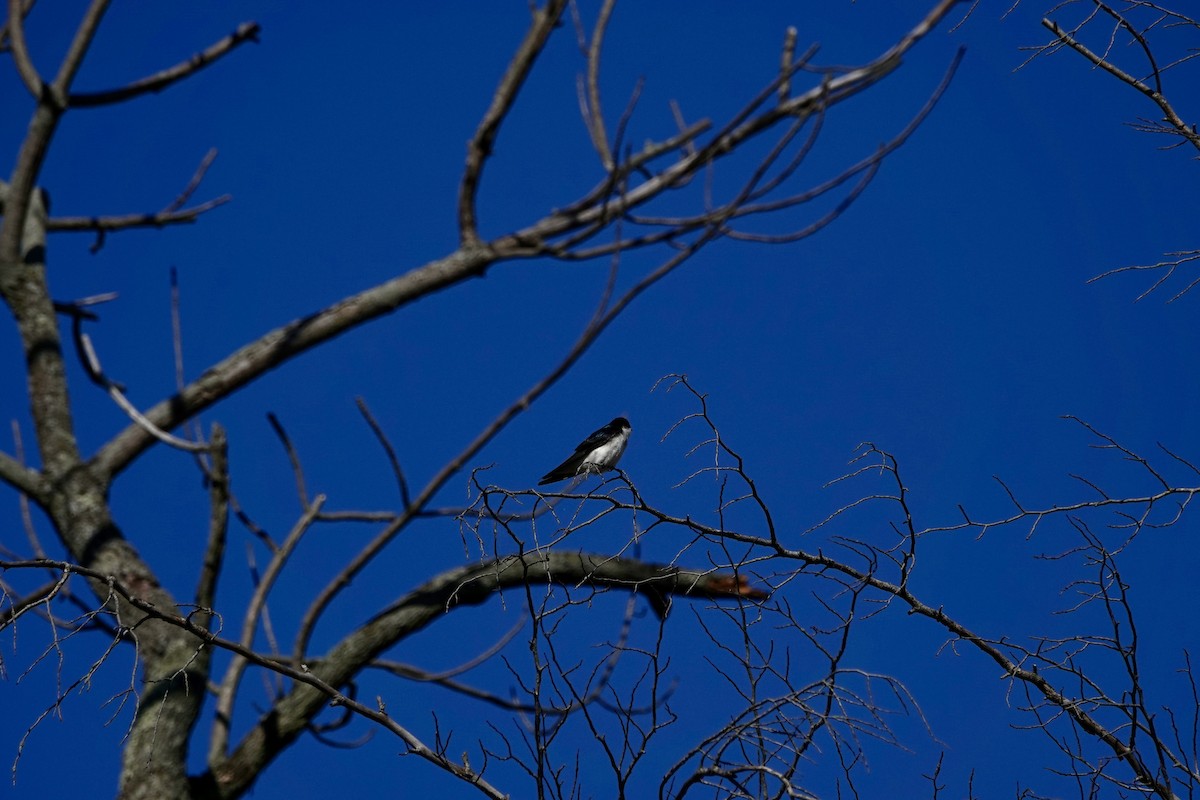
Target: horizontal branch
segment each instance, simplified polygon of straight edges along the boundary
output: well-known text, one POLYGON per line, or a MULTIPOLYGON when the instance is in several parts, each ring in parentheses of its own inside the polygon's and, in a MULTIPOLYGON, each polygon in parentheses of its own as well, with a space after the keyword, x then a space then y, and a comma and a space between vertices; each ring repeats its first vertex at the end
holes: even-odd
POLYGON ((192 207, 168 211, 102 216, 51 217, 46 221, 47 232, 109 232, 126 229, 152 227, 159 228, 175 224, 185 224, 194 222, 201 214, 232 201, 232 196, 227 194, 192 207))

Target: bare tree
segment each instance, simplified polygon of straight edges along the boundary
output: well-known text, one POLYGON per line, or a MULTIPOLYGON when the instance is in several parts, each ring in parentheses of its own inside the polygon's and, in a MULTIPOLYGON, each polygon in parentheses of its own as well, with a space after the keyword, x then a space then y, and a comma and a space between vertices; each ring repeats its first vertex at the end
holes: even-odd
MULTIPOLYGON (((779 530, 748 464, 722 432, 704 394, 684 376, 667 376, 660 388, 683 396, 689 410, 669 433, 709 459, 682 482, 707 498, 703 506, 646 496, 623 471, 548 492, 494 485, 478 457, 503 429, 562 378, 634 300, 719 238, 786 244, 813 235, 837 219, 932 110, 958 65, 883 145, 813 186, 797 179, 830 114, 884 80, 957 3, 940 0, 875 58, 859 66, 822 67, 784 31, 778 70, 727 120, 690 119, 674 108, 677 127, 635 149, 628 143, 639 108, 637 90, 617 116, 605 111, 601 90, 603 44, 616 3, 604 0, 592 19, 564 0, 531 8, 529 25, 467 147, 457 206, 458 244, 454 251, 266 333, 185 381, 176 319, 178 392, 143 410, 107 372, 87 331, 104 296, 55 302, 45 265, 49 233, 92 233, 97 249, 115 232, 195 222, 228 198, 193 202, 213 158, 206 157, 181 193, 161 210, 137 215, 52 217, 38 181, 46 154, 67 111, 130 101, 191 76, 256 39, 252 22, 178 65, 115 89, 83 94, 71 88, 108 4, 93 1, 53 79, 31 59, 23 29, 34 4, 11 0, 3 40, 32 101, 32 118, 9 180, 0 185, 0 288, 22 342, 35 454, 25 452, 19 424, 12 454, 0 453, 0 478, 19 493, 23 542, 3 540, 0 631, 39 625, 53 641, 27 668, 51 670, 54 653, 88 634, 103 642, 85 673, 64 675, 43 719, 120 651, 133 651, 138 673, 118 699, 132 706, 121 764, 121 798, 234 798, 247 794, 280 756, 305 734, 335 746, 351 724, 395 736, 406 752, 483 796, 825 797, 855 794, 871 748, 905 746, 896 719, 922 721, 917 700, 896 677, 863 669, 846 655, 866 621, 900 614, 927 620, 947 642, 997 666, 1030 727, 1044 733, 1081 795, 1188 796, 1198 783, 1195 707, 1163 719, 1139 656, 1136 615, 1122 576, 1122 553, 1145 530, 1173 525, 1197 491, 1195 466, 1168 450, 1147 459, 1081 422, 1099 447, 1130 462, 1151 490, 1128 494, 1081 476, 1087 499, 1034 508, 1003 486, 1011 512, 985 517, 957 508, 955 525, 924 523, 944 510, 914 507, 897 457, 869 443, 835 488, 849 487, 852 499, 805 531, 779 530), (358 406, 394 475, 399 507, 331 510, 325 495, 310 490, 301 451, 279 419, 270 419, 292 469, 300 510, 285 536, 275 537, 253 522, 254 500, 236 495, 225 428, 199 429, 198 416, 297 356, 432 294, 528 258, 546 262, 609 259, 610 280, 588 325, 551 370, 536 376, 450 459, 414 484, 366 401, 358 406), (484 237, 477 200, 494 145, 547 42, 575 31, 580 47, 579 104, 603 178, 593 188, 501 236, 484 237), (925 541, 956 530, 986 537, 1005 529, 1040 537, 1053 524, 1058 548, 1050 556, 1072 564, 1075 631, 1064 637, 977 632, 924 590, 916 578, 925 541), (169 585, 141 555, 110 508, 109 494, 129 467, 154 447, 194 460, 208 498, 208 538, 195 586, 169 585), (407 533, 421 526, 457 533, 465 555, 459 567, 429 574, 360 621, 330 611, 407 533), (730 689, 720 721, 690 722, 680 749, 667 629, 680 614, 691 614, 706 634, 701 657, 730 689), (291 644, 276 635, 270 596, 313 531, 368 526, 372 537, 329 571, 303 608, 288 609, 291 644), (502 605, 514 621, 456 669, 436 671, 397 659, 397 646, 480 605, 502 605), (505 723, 473 724, 433 708, 432 735, 388 705, 399 689, 364 700, 359 687, 380 674, 394 686, 431 685, 505 714, 505 723), (72 358, 129 420, 122 430, 83 438, 71 412, 84 400, 67 385, 72 358), (252 592, 244 607, 224 607, 218 585, 235 570, 228 552, 231 517, 258 542, 252 592), (580 622, 599 604, 619 604, 621 624, 612 636, 579 636, 580 622), (683 545, 667 564, 641 558, 642 537, 668 531, 683 545), (445 489, 457 476, 471 487, 468 503, 448 505, 445 489), (59 540, 49 549, 39 540, 35 508, 59 540), (672 753, 667 767, 647 778, 647 762, 660 752, 672 753), (589 536, 616 530, 618 541, 595 546, 589 536), (189 752, 204 752, 205 767, 189 771, 189 752), (266 693, 247 688, 250 673, 264 677, 266 693), (711 175, 737 178, 722 196, 711 175), (633 253, 646 268, 624 282, 633 253), (333 632, 330 646, 315 644, 318 627, 333 632), (786 212, 818 208, 798 224, 786 212), (81 440, 105 441, 85 454, 81 440)), ((939 761, 926 767, 933 797, 944 789, 939 761)), ((1189 660, 1180 679, 1195 688, 1189 660)))
MULTIPOLYGON (((35 5, 12 0, 3 38, 34 109, 29 128, 1 195, 0 288, 23 342, 38 468, 28 465, 22 453, 0 455, 0 477, 47 517, 70 560, 48 560, 27 515, 28 545, 7 547, 4 627, 36 615, 66 638, 86 630, 108 631, 112 641, 97 665, 114 649, 134 647, 141 676, 128 694, 137 708, 125 742, 119 793, 124 798, 243 796, 278 755, 305 732, 323 735, 319 716, 331 703, 391 731, 415 754, 494 798, 518 791, 493 784, 489 763, 511 761, 534 776, 539 794, 571 794, 578 789, 552 758, 554 737, 568 719, 583 717, 589 726, 622 725, 623 744, 606 746, 621 792, 643 746, 659 728, 638 716, 662 714, 660 650, 634 654, 617 644, 605 666, 582 675, 559 655, 553 633, 562 615, 583 597, 624 588, 648 597, 662 618, 676 597, 761 602, 768 595, 733 563, 704 572, 642 561, 634 555, 578 552, 552 547, 581 522, 578 513, 562 519, 556 500, 535 496, 532 514, 434 508, 431 503, 497 433, 559 379, 635 298, 713 240, 734 237, 784 242, 805 238, 831 222, 864 190, 884 158, 910 135, 943 90, 886 144, 817 186, 796 187, 794 178, 830 112, 885 78, 956 3, 934 3, 916 25, 870 62, 858 67, 818 67, 788 31, 778 67, 740 112, 721 122, 677 116, 679 128, 635 150, 626 140, 637 92, 614 123, 601 105, 600 78, 604 37, 616 3, 604 2, 590 28, 573 12, 584 60, 579 94, 586 127, 606 177, 591 190, 504 236, 482 237, 476 199, 494 143, 547 42, 566 20, 567 0, 531 9, 530 23, 470 141, 459 191, 457 250, 250 341, 151 408, 139 411, 106 371, 86 330, 102 297, 55 303, 45 265, 49 233, 94 232, 98 249, 113 232, 193 222, 228 198, 191 203, 212 158, 208 156, 179 196, 159 211, 134 215, 53 217, 38 182, 46 155, 67 112, 131 101, 190 77, 255 40, 260 28, 251 22, 174 67, 110 90, 79 94, 72 86, 108 7, 106 0, 91 3, 60 66, 47 78, 31 56, 24 30, 35 5), (245 610, 217 608, 217 584, 225 569, 228 516, 239 508, 231 491, 225 433, 215 424, 204 438, 170 433, 268 371, 353 328, 516 259, 612 259, 614 279, 586 330, 553 370, 537 379, 454 457, 411 492, 385 434, 362 407, 394 465, 404 504, 395 512, 328 512, 321 495, 308 495, 299 460, 290 446, 304 512, 280 542, 257 530, 270 555, 245 610), (449 752, 449 736, 425 742, 378 704, 355 699, 355 676, 375 666, 412 678, 412 669, 379 660, 389 648, 458 606, 478 604, 507 591, 524 597, 536 654, 534 675, 518 677, 529 698, 511 706, 532 721, 518 733, 497 732, 501 747, 486 743, 474 764, 449 752), (131 464, 153 446, 171 446, 194 456, 210 492, 210 539, 195 590, 166 586, 127 538, 107 502, 111 487, 131 464), (311 651, 312 634, 336 597, 410 526, 429 518, 445 526, 457 515, 482 545, 479 559, 429 580, 364 624, 344 628, 339 643, 322 654, 311 651), (351 522, 378 525, 376 536, 332 575, 303 612, 294 645, 267 654, 256 650, 271 588, 312 526, 351 522), (89 455, 80 450, 66 363, 73 348, 89 378, 128 414, 129 424, 89 455), (726 198, 707 190, 692 211, 658 211, 655 206, 751 143, 761 142, 763 154, 726 198), (241 736, 233 736, 234 713, 247 714, 242 678, 253 667, 285 678, 269 708, 241 736), (740 225, 831 196, 840 197, 832 209, 791 230, 748 233, 740 225), (624 254, 658 248, 661 260, 621 293, 615 291, 616 270, 624 254), (607 676, 619 654, 643 675, 628 696, 613 696, 607 676), (185 758, 208 722, 207 769, 190 776, 185 758), (562 526, 545 541, 528 540, 516 525, 562 526), (50 601, 68 596, 82 615, 64 620, 50 601), (233 653, 221 676, 213 673, 215 649, 233 653), (214 696, 211 720, 204 717, 206 687, 214 696), (62 317, 70 321, 68 344, 59 333, 62 317), (481 532, 485 525, 497 526, 488 543, 481 532)), ((590 496, 609 502, 634 487, 621 481, 590 496)), ((480 503, 490 504, 495 490, 481 488, 480 503)), ((450 677, 418 676, 453 687, 450 677)))

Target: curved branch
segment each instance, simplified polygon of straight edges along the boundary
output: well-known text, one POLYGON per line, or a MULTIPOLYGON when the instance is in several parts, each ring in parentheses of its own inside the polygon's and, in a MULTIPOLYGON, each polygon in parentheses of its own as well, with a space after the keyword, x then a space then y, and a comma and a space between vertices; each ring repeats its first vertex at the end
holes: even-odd
POLYGON ((606 0, 600 10, 599 15, 587 53, 586 104, 587 114, 585 120, 595 149, 605 170, 610 171, 615 167, 604 122, 599 84, 600 78, 600 58, 604 38, 615 4, 615 0, 606 0))
POLYGON ((71 107, 82 108, 114 104, 146 94, 160 92, 177 82, 195 74, 247 41, 257 42, 261 27, 253 20, 241 24, 228 36, 188 59, 160 72, 116 89, 93 92, 70 94, 68 103, 71 107))
POLYGON ((81 330, 81 316, 76 315, 73 330, 77 349, 86 372, 91 380, 106 391, 117 406, 139 426, 158 441, 185 452, 200 453, 207 452, 210 448, 208 443, 201 441, 194 442, 178 438, 156 427, 145 418, 125 395, 121 385, 109 378, 104 372, 89 336, 81 330))
MULTIPOLYGON (((6 16, 4 23, 0 28, 0 52, 8 52, 11 48, 9 22, 6 16)), ((31 12, 37 0, 22 0, 20 12, 20 20, 24 20, 31 12)))
POLYGON ((802 569, 843 576, 854 586, 867 586, 903 603, 911 614, 927 618, 956 638, 970 644, 1002 669, 1004 677, 1021 683, 1071 719, 1083 731, 1111 750, 1115 757, 1132 771, 1138 782, 1163 798, 1173 798, 1169 787, 1161 781, 1153 765, 1147 763, 1139 752, 1120 738, 1120 730, 1108 727, 1088 711, 1083 704, 1057 688, 1035 668, 1030 669, 1008 655, 1001 645, 970 629, 948 614, 943 607, 926 604, 904 583, 896 583, 879 577, 873 566, 858 568, 818 550, 813 552, 785 547, 778 538, 741 533, 701 523, 692 518, 674 516, 648 505, 639 497, 628 504, 609 495, 591 498, 608 502, 612 507, 648 515, 658 522, 682 527, 703 535, 764 548, 780 558, 801 562, 802 569))
POLYGON ((21 0, 8 0, 8 20, 6 29, 15 66, 22 82, 35 100, 41 101, 46 88, 45 83, 29 55, 24 35, 24 18, 26 10, 23 6, 21 0))
MULTIPOLYGON (((635 590, 662 599, 675 595, 693 598, 729 598, 746 596, 745 588, 728 574, 696 571, 599 554, 549 551, 507 557, 448 571, 413 591, 342 640, 308 672, 269 661, 240 645, 216 641, 206 631, 196 633, 217 645, 235 651, 250 661, 294 678, 299 684, 276 703, 247 734, 229 758, 213 766, 202 782, 219 788, 220 797, 234 797, 245 791, 269 763, 297 738, 334 697, 335 703, 355 708, 337 690, 387 649, 458 607, 482 604, 505 589, 541 584, 554 584, 569 590, 579 587, 635 590)), ((413 751, 446 768, 464 769, 440 753, 419 751, 406 739, 413 751)))

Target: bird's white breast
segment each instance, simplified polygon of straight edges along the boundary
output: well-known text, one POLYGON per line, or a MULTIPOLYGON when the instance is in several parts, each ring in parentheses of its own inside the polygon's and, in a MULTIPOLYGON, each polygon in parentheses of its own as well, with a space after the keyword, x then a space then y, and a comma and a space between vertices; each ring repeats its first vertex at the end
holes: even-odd
POLYGON ((615 465, 625 450, 628 439, 628 433, 616 437, 591 451, 585 458, 583 462, 603 467, 611 467, 615 465))

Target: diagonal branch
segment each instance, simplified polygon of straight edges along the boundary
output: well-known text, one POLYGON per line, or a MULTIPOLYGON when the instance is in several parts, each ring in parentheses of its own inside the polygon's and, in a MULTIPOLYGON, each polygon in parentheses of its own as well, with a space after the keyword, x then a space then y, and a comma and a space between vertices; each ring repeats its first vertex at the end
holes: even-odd
POLYGON ((738 114, 712 135, 708 142, 633 187, 617 198, 610 198, 610 188, 642 169, 646 160, 643 153, 618 166, 616 171, 581 199, 529 226, 492 242, 491 246, 499 252, 512 251, 528 255, 530 243, 538 244, 599 223, 647 203, 667 191, 684 184, 695 174, 781 123, 815 114, 865 91, 892 73, 901 63, 903 56, 962 0, 941 0, 895 44, 869 63, 831 78, 785 102, 762 108, 792 73, 786 71, 776 77, 738 114))
MULTIPOLYGON (((169 430, 292 358, 361 324, 391 312, 426 295, 469 278, 481 276, 496 259, 489 254, 461 250, 347 298, 309 316, 284 325, 241 348, 210 368, 198 379, 173 396, 157 404, 142 415, 157 429, 169 430)), ((131 425, 103 446, 94 457, 93 463, 101 475, 110 480, 153 444, 154 437, 140 426, 131 425)))
POLYGON ((71 85, 91 45, 103 16, 112 0, 93 0, 90 5, 62 62, 52 88, 60 103, 68 97, 71 85))
MULTIPOLYGON (((318 495, 306 509, 279 549, 272 554, 271 560, 258 583, 246 609, 241 630, 240 644, 249 650, 253 645, 262 616, 266 609, 267 598, 281 572, 303 536, 310 528, 323 507, 325 495, 318 495)), ((227 755, 226 750, 238 689, 248 662, 243 656, 235 656, 228 666, 217 693, 214 721, 209 747, 209 764, 217 763, 227 755)))
POLYGON ((21 462, 4 452, 0 452, 0 480, 12 486, 27 495, 36 502, 43 503, 46 495, 49 490, 42 480, 42 476, 37 471, 25 466, 21 462))
MULTIPOLYGON (((1200 134, 1181 118, 1167 99, 1158 88, 1152 87, 1117 66, 1105 56, 1095 53, 1071 34, 1050 19, 1042 19, 1042 25, 1053 33, 1059 41, 1081 55, 1090 62, 1148 97, 1160 108, 1164 115, 1164 119, 1176 133, 1200 151, 1200 134)), ((1132 32, 1132 27, 1118 16, 1121 23, 1132 32)), ((1134 37, 1145 46, 1144 40, 1134 32, 1134 37)), ((1157 68, 1154 72, 1157 84, 1158 75, 1157 68)))
POLYGON ((519 92, 567 5, 567 0, 549 0, 545 8, 533 11, 533 22, 503 76, 490 104, 468 146, 467 160, 459 191, 458 208, 461 247, 468 248, 481 245, 476 210, 476 197, 483 169, 492 149, 501 125, 511 109, 519 92))
POLYGON ((231 34, 188 59, 160 72, 116 89, 83 93, 72 93, 69 97, 69 106, 76 108, 84 108, 119 103, 149 93, 160 92, 177 82, 195 74, 247 41, 257 42, 261 28, 255 21, 241 23, 231 34))

